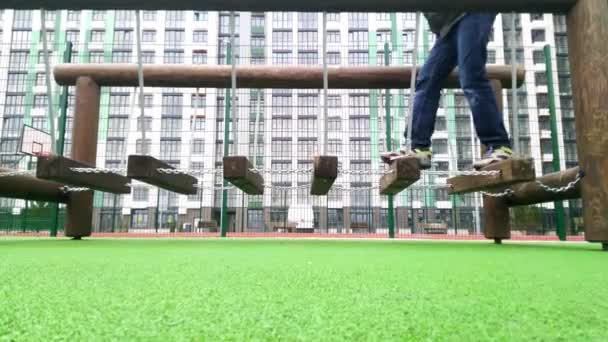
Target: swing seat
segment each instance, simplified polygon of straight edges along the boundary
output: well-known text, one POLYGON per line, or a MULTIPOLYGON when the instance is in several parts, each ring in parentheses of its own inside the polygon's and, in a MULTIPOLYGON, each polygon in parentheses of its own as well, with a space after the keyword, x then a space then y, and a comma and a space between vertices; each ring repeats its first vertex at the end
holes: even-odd
POLYGON ((327 195, 338 176, 338 156, 315 156, 313 159, 313 170, 311 190, 311 195, 319 196, 323 196, 327 195))
POLYGON ((390 166, 390 171, 380 179, 380 193, 383 195, 394 195, 401 192, 419 180, 421 175, 420 163, 418 159, 414 157, 410 157, 408 158, 400 158, 394 161, 390 166))

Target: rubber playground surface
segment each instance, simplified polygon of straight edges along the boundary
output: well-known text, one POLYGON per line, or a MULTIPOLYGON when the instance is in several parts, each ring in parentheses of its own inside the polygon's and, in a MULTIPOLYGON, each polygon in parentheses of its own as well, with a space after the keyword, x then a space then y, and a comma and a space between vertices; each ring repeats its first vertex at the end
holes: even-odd
POLYGON ((498 247, 488 242, 303 240, 133 239, 95 239, 82 241, 2 238, 0 242, 0 340, 159 340, 489 340, 565 340, 596 341, 608 339, 608 255, 596 245, 580 243, 550 243, 510 242, 498 247))

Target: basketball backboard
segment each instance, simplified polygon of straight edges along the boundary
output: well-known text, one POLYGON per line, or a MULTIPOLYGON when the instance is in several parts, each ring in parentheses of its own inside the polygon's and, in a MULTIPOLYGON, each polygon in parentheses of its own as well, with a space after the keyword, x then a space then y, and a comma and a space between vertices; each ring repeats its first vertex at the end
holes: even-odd
POLYGON ((22 132, 20 152, 27 155, 33 156, 48 155, 52 153, 52 140, 50 134, 44 131, 40 130, 28 125, 24 125, 22 132))

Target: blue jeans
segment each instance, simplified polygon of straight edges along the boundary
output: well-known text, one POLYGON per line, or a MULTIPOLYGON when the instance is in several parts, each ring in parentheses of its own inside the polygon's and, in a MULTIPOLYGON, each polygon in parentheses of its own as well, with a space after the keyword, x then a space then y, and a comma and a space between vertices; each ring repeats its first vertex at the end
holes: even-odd
POLYGON ((427 61, 421 69, 417 79, 413 111, 412 137, 412 148, 430 148, 442 86, 451 71, 457 66, 459 67, 459 80, 472 112, 476 132, 482 144, 491 147, 510 146, 509 137, 504 125, 501 111, 498 107, 494 92, 486 75, 487 45, 496 14, 468 14, 460 20, 445 37, 438 38, 427 61))

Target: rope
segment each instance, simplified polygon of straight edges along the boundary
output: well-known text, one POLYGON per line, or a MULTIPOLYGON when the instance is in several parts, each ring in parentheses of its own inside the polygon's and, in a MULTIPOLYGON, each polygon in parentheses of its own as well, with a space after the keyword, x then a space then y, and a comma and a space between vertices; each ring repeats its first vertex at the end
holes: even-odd
POLYGON ((136 41, 138 60, 138 71, 139 95, 140 117, 141 121, 142 137, 142 155, 147 155, 146 142, 146 134, 144 106, 145 97, 144 94, 144 85, 143 62, 142 56, 141 37, 141 27, 140 10, 136 10, 136 41))
POLYGON ((410 98, 408 106, 408 123, 406 141, 406 148, 411 148, 412 125, 413 123, 413 107, 415 95, 415 91, 417 68, 417 50, 419 35, 419 29, 421 18, 421 12, 416 12, 415 34, 414 41, 414 45, 412 53, 412 70, 410 84, 410 98))
POLYGON ((327 130, 328 112, 328 74, 327 51, 327 13, 323 11, 322 18, 323 41, 322 43, 323 65, 323 93, 324 91, 323 100, 323 117, 322 122, 323 142, 322 149, 323 155, 327 155, 328 149, 328 134, 327 130))
POLYGON ((52 87, 50 77, 51 73, 50 68, 50 60, 49 55, 47 38, 46 21, 46 13, 45 9, 41 9, 40 13, 42 34, 42 40, 44 52, 43 57, 44 57, 45 71, 45 80, 47 92, 47 106, 49 123, 51 140, 51 148, 54 153, 57 151, 57 142, 55 138, 55 112, 54 114, 52 87))

